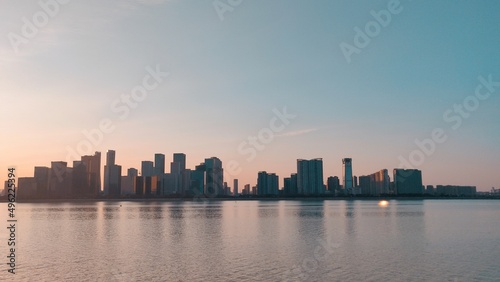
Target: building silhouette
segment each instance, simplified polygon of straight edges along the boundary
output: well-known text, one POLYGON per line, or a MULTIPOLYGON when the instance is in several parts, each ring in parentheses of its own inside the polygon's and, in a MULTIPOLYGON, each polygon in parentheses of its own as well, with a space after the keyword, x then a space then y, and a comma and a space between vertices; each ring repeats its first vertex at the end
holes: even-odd
POLYGON ((108 150, 106 154, 106 164, 104 167, 104 195, 121 195, 121 166, 115 164, 115 154, 116 154, 114 150, 108 150))
POLYGON ((71 177, 72 170, 67 167, 67 162, 61 161, 52 161, 50 170, 49 175, 49 194, 57 198, 69 196, 72 182, 71 177))
POLYGON ((174 183, 173 191, 177 194, 183 194, 188 188, 190 184, 189 178, 189 172, 186 173, 186 155, 182 153, 173 153, 173 160, 171 163, 170 170, 174 183))
POLYGON ((350 158, 344 158, 343 160, 342 158, 343 170, 342 168, 343 174, 343 190, 344 188, 346 194, 351 195, 355 195, 356 193, 353 183, 352 161, 352 159, 350 158))
POLYGON ((234 196, 238 196, 239 194, 238 179, 234 179, 233 182, 233 194, 234 196))
POLYGON ((49 184, 49 180, 50 168, 46 167, 39 166, 35 166, 34 169, 34 176, 37 188, 37 194, 36 192, 37 197, 46 197, 48 194, 49 184))
POLYGON ((127 171, 127 175, 123 176, 121 176, 121 194, 124 195, 130 195, 134 194, 134 183, 135 179, 138 175, 138 170, 134 168, 129 168, 127 171))
POLYGON ((98 195, 101 191, 101 153, 96 151, 94 155, 86 155, 81 157, 81 161, 85 164, 87 175, 88 188, 85 194, 89 196, 94 196, 98 195))
POLYGON ((421 171, 416 169, 393 169, 394 180, 394 184, 397 195, 419 195, 423 194, 422 175, 421 171))
POLYGON ((209 196, 215 196, 223 194, 223 171, 222 164, 221 160, 216 157, 206 158, 204 163, 205 165, 206 173, 205 178, 206 176, 205 182, 206 186, 205 187, 205 194, 209 196))
POLYGON ((339 193, 341 188, 339 178, 336 176, 329 176, 327 180, 327 190, 331 192, 332 193, 339 193))
POLYGON ((71 194, 72 195, 78 197, 84 197, 89 190, 89 180, 87 176, 87 169, 85 163, 82 161, 73 161, 72 187, 71 194))
POLYGON ((153 176, 154 174, 154 165, 152 161, 142 161, 141 164, 141 176, 145 177, 146 176, 153 176))
POLYGON ((367 176, 359 176, 359 185, 360 193, 363 195, 376 196, 390 194, 390 178, 387 169, 383 169, 367 176))
POLYGON ((162 176, 165 172, 165 155, 160 153, 156 153, 154 157, 154 175, 162 176))
POLYGON ((323 173, 323 163, 321 157, 316 159, 309 160, 297 159, 297 184, 298 194, 306 195, 313 194, 319 194, 324 192, 323 173))
POLYGON ((257 194, 260 195, 278 195, 278 190, 279 185, 278 184, 279 180, 278 176, 274 173, 267 173, 266 171, 262 171, 258 173, 257 186, 257 194))
POLYGON ((468 186, 448 185, 437 185, 435 190, 435 194, 438 196, 444 196, 467 197, 474 196, 476 193, 476 186, 468 186))

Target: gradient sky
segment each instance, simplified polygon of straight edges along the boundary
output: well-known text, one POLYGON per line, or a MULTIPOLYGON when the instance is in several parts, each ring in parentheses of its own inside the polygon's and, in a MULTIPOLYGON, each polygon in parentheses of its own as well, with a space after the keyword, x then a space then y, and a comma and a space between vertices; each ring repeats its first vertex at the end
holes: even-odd
POLYGON ((110 118, 116 127, 91 151, 117 150, 116 160, 125 170, 130 167, 140 168, 140 160, 153 160, 154 153, 164 153, 169 163, 174 152, 187 153, 187 167, 192 168, 208 157, 217 156, 226 164, 234 159, 242 171, 224 179, 240 178, 240 187, 247 183, 255 185, 258 171, 276 172, 282 178, 296 171, 296 159, 323 158, 325 179, 331 175, 341 176, 341 158, 352 157, 354 175, 366 175, 385 168, 391 170, 400 166, 399 155, 406 159, 418 148, 414 141, 429 138, 434 128, 442 128, 448 138, 416 168, 423 170, 423 184, 476 185, 481 192, 500 187, 500 87, 477 106, 455 131, 452 127, 456 122, 445 122, 443 114, 472 95, 479 84, 478 75, 500 82, 500 1, 401 1, 402 12, 392 15, 391 20, 348 64, 340 48, 342 42, 354 45, 355 27, 363 28, 373 17, 369 11, 387 9, 389 1, 284 1, 244 0, 220 18, 212 1, 157 0, 73 1, 59 6, 59 11, 15 52, 8 33, 22 35, 23 17, 32 22, 37 12, 43 11, 38 1, 0 1, 0 72, 1 118, 0 180, 6 180, 8 166, 15 165, 21 176, 33 176, 33 166, 50 166, 50 161, 66 160, 68 146, 74 148, 85 138, 81 131, 97 128, 101 119, 110 118), (122 120, 111 109, 112 102, 142 83, 147 65, 171 74, 122 120), (238 145, 268 126, 274 115, 273 109, 283 109, 297 116, 251 161, 238 152, 238 145))

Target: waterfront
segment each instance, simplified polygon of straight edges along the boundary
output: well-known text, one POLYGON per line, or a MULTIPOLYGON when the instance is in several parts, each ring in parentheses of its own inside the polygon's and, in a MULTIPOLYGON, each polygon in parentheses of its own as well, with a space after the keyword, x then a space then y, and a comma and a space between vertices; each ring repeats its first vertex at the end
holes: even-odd
MULTIPOLYGON (((135 201, 48 203, 19 203, 16 210, 17 226, 17 272, 15 276, 8 273, 6 264, 2 263, 0 280, 29 281, 285 281, 453 281, 495 281, 500 275, 498 264, 500 240, 500 202, 493 200, 392 200, 384 204, 378 201, 309 201, 245 201, 179 202, 135 201)), ((0 234, 2 258, 6 256, 8 233, 4 230, 0 234)), ((2 211, 0 220, 6 224, 7 215, 2 211)), ((7 211, 7 203, 1 203, 0 208, 7 211)))

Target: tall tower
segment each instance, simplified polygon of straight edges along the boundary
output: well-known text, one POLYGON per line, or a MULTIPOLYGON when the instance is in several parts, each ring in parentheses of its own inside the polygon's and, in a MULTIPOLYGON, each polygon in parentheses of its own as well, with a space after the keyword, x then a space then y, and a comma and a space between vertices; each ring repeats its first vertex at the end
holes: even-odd
POLYGON ((163 154, 157 153, 155 154, 154 169, 154 174, 163 176, 164 173, 165 175, 165 155, 163 154))
POLYGON ((356 194, 354 193, 353 184, 352 165, 352 159, 350 158, 344 158, 343 160, 342 158, 343 168, 343 187, 345 191, 346 194, 356 194))
POLYGON ((104 167, 104 194, 109 195, 121 195, 121 166, 115 164, 115 150, 108 150, 106 154, 106 164, 104 167))
POLYGON ((179 168, 180 172, 184 171, 186 168, 186 155, 183 153, 174 153, 173 156, 173 161, 174 163, 178 163, 179 168))
POLYGON ((86 167, 89 186, 89 190, 86 192, 90 195, 98 195, 101 191, 101 153, 96 151, 94 155, 82 156, 81 159, 84 163, 86 167))
POLYGON ((234 179, 233 182, 233 192, 234 196, 238 196, 239 192, 238 185, 238 179, 234 179))
POLYGON ((215 157, 205 159, 206 174, 205 177, 206 177, 205 184, 206 182, 205 190, 205 194, 210 196, 214 196, 221 195, 223 190, 223 171, 222 164, 221 160, 215 157))

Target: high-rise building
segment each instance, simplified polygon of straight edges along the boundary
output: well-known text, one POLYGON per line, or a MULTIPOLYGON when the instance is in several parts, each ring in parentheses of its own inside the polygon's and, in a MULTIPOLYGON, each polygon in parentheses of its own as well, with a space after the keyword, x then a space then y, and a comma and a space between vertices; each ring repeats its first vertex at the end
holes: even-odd
POLYGON ((390 193, 390 178, 387 169, 383 169, 367 176, 359 176, 359 183, 360 193, 364 195, 376 196, 388 194, 390 193))
POLYGON ((86 165, 83 161, 73 161, 73 166, 72 185, 71 194, 74 196, 78 197, 82 197, 88 193, 89 189, 89 182, 86 165))
POLYGON ((333 193, 340 192, 340 182, 338 177, 336 176, 329 176, 327 180, 327 190, 333 193))
POLYGON ((344 158, 343 160, 342 158, 343 168, 343 189, 345 190, 346 194, 355 194, 355 190, 353 184, 352 162, 352 158, 344 158))
POLYGON ((390 184, 390 178, 387 169, 383 169, 371 175, 370 176, 373 183, 373 187, 371 191, 372 195, 380 195, 389 194, 390 184))
POLYGON ((160 193, 162 195, 169 195, 177 193, 176 182, 175 180, 177 179, 173 174, 169 173, 165 173, 163 176, 162 183, 162 185, 160 193))
POLYGON ((362 195, 370 195, 371 193, 371 185, 372 185, 370 176, 360 176, 359 179, 359 185, 360 191, 362 195))
POLYGON ((297 182, 298 194, 318 194, 323 193, 324 186, 323 179, 323 163, 321 158, 309 160, 297 159, 297 182))
POLYGON ((393 172, 395 189, 398 195, 419 195, 423 194, 422 178, 422 174, 420 170, 414 169, 394 169, 393 172))
POLYGON ((287 177, 289 178, 284 178, 283 181, 284 182, 283 185, 283 194, 286 195, 290 195, 291 193, 291 177, 287 177))
POLYGON ((180 171, 182 171, 186 169, 186 155, 183 153, 174 153, 173 156, 173 161, 174 163, 178 163, 180 164, 179 167, 180 171))
POLYGON ((200 168, 202 167, 196 167, 198 168, 192 171, 191 170, 190 176, 191 184, 190 189, 191 193, 195 196, 199 195, 203 195, 204 191, 205 177, 205 171, 200 168))
POLYGON ((71 176, 71 170, 67 166, 67 162, 59 161, 52 161, 50 170, 49 175, 49 191, 52 196, 59 197, 64 197, 70 194, 70 188, 72 183, 71 176))
POLYGON ((179 194, 183 194, 187 186, 188 188, 189 184, 191 184, 186 182, 187 177, 184 173, 186 165, 186 155, 182 153, 174 153, 173 156, 173 162, 171 162, 171 168, 170 168, 172 176, 174 180, 174 187, 175 193, 179 194))
POLYGON ((83 163, 84 163, 87 171, 87 176, 89 185, 86 194, 92 196, 98 195, 101 191, 101 152, 95 152, 94 156, 89 155, 80 157, 83 163))
POLYGON ((238 179, 234 179, 233 182, 233 195, 237 197, 239 193, 238 184, 238 179))
POLYGON ((34 177, 36 182, 37 190, 37 195, 44 198, 48 197, 49 179, 50 168, 46 167, 35 166, 34 171, 34 177))
POLYGON ((115 150, 108 150, 106 157, 106 164, 104 167, 104 195, 121 195, 121 166, 115 164, 115 150))
POLYGON ((157 153, 155 154, 154 169, 154 175, 162 176, 165 172, 165 155, 163 154, 157 153))
POLYGON ((134 180, 137 175, 138 177, 138 170, 134 168, 129 168, 127 171, 127 175, 121 177, 121 194, 126 195, 130 195, 134 194, 134 180))
POLYGON ((148 176, 153 176, 154 174, 154 166, 152 161, 142 161, 141 164, 141 176, 145 177, 148 176))
POLYGON ((205 159, 206 179, 205 194, 211 196, 222 195, 223 191, 223 171, 222 164, 221 160, 215 157, 205 159))
POLYGON ((274 173, 267 173, 266 171, 262 171, 258 173, 257 188, 257 194, 260 195, 278 195, 278 180, 279 182, 278 176, 274 173))
POLYGON ((106 154, 106 165, 111 166, 109 165, 114 165, 115 163, 115 158, 116 152, 113 150, 108 150, 106 154))
POLYGON ((36 194, 37 185, 36 187, 36 181, 34 177, 18 177, 17 182, 18 180, 17 185, 16 194, 18 198, 18 199, 27 198, 33 198, 36 194))
POLYGON ((298 194, 298 186, 297 173, 292 173, 290 178, 291 178, 290 194, 294 195, 298 194))
POLYGON ((134 189, 135 195, 144 195, 144 191, 145 181, 143 176, 138 176, 134 177, 134 189))

